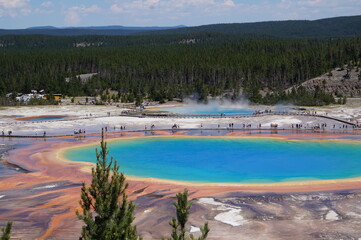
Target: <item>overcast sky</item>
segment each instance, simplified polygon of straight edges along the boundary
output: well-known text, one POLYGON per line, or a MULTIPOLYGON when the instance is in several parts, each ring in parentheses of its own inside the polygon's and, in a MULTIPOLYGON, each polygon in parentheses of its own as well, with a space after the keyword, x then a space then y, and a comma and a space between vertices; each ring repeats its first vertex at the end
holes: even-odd
POLYGON ((361 15, 361 0, 245 0, 0 0, 0 28, 11 29, 50 25, 58 27, 77 26, 99 26, 112 25, 135 26, 168 26, 183 25, 192 26, 219 23, 235 23, 276 20, 310 20, 340 16, 361 15))

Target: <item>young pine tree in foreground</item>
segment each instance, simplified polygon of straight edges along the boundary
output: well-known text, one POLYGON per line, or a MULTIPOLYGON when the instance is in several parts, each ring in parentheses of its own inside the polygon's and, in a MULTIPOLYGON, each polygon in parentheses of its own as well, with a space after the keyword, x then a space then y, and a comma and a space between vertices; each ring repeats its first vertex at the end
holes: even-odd
POLYGON ((97 161, 96 168, 92 170, 92 181, 89 187, 83 183, 81 191, 81 198, 80 203, 82 210, 81 214, 78 210, 76 213, 79 219, 85 223, 82 229, 80 240, 132 240, 141 239, 137 234, 136 226, 131 225, 134 219, 133 213, 134 211, 134 203, 127 200, 126 190, 128 185, 125 181, 125 177, 123 173, 119 173, 119 166, 116 161, 112 158, 108 162, 107 157, 108 153, 107 144, 104 140, 104 136, 102 132, 102 139, 100 145, 100 153, 96 148, 96 155, 97 161))
POLYGON ((205 240, 210 230, 208 227, 208 222, 205 223, 203 227, 200 228, 201 232, 201 236, 197 238, 192 235, 193 234, 186 234, 185 226, 188 220, 189 213, 189 209, 190 209, 192 204, 191 203, 188 199, 188 191, 185 189, 183 193, 179 193, 176 195, 177 199, 177 202, 174 202, 174 206, 176 207, 177 219, 173 217, 170 223, 168 224, 170 224, 172 228, 172 232, 171 237, 167 239, 170 240, 184 240, 188 239, 187 236, 188 235, 190 239, 195 240, 205 240))
POLYGON ((10 233, 11 235, 12 223, 10 220, 8 223, 7 221, 7 224, 5 228, 2 228, 2 231, 3 235, 2 235, 0 240, 9 240, 11 238, 10 233))

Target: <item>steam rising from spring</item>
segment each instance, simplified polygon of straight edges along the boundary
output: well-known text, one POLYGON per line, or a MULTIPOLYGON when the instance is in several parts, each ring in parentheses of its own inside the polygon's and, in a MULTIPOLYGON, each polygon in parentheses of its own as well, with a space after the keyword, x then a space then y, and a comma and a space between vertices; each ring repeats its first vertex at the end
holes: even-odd
POLYGON ((188 98, 184 100, 186 106, 180 107, 170 108, 169 111, 182 114, 219 114, 226 113, 224 114, 230 113, 251 114, 258 110, 263 111, 267 109, 271 109, 275 111, 288 111, 293 108, 293 105, 287 104, 281 104, 274 106, 252 105, 248 99, 242 98, 233 101, 226 99, 210 99, 205 103, 201 103, 198 101, 188 98))
POLYGON ((248 100, 246 99, 240 99, 236 101, 232 101, 223 99, 211 99, 206 102, 208 103, 201 103, 197 101, 190 99, 185 99, 184 102, 190 107, 197 109, 205 109, 217 111, 221 111, 223 109, 248 109, 250 108, 250 104, 248 100))

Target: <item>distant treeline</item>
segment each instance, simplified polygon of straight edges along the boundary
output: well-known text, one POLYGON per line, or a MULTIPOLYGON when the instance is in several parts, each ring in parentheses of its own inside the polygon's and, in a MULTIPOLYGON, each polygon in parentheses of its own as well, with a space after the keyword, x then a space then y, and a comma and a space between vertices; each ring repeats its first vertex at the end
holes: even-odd
POLYGON ((38 27, 27 29, 0 29, 0 35, 25 35, 38 34, 58 36, 100 35, 158 35, 181 34, 192 34, 201 32, 206 33, 237 34, 246 34, 265 35, 284 38, 333 38, 359 36, 361 35, 361 15, 356 16, 350 16, 329 18, 310 21, 306 20, 273 21, 263 22, 243 23, 221 24, 214 24, 191 27, 180 26, 170 27, 134 27, 114 26, 92 27, 65 28, 45 27, 38 27))
MULTIPOLYGON (((91 36, 69 37, 33 36, 8 36, 0 37, 0 95, 12 92, 28 92, 33 89, 43 89, 50 93, 61 93, 69 96, 90 95, 102 94, 104 100, 110 97, 114 100, 131 101, 146 99, 161 101, 176 98, 181 98, 198 92, 200 101, 210 96, 217 96, 227 93, 232 98, 237 98, 241 88, 254 102, 260 102, 259 89, 267 88, 276 93, 272 97, 282 100, 282 90, 346 64, 359 66, 361 57, 361 37, 334 39, 300 39, 288 40, 248 35, 232 35, 200 33, 196 34, 156 36, 91 36), (98 72, 98 75, 85 82, 75 77, 77 74, 98 72), (104 96, 107 89, 116 90, 118 94, 104 96), (70 81, 65 81, 65 77, 72 77, 70 81)), ((315 96, 321 96, 318 92, 315 96)))
POLYGON ((250 34, 265 35, 286 38, 326 38, 324 37, 332 38, 357 36, 361 36, 361 15, 356 16, 350 16, 321 19, 312 21, 304 20, 269 21, 267 22, 240 23, 224 24, 215 24, 191 27, 180 28, 158 31, 151 31, 140 33, 143 34, 185 34, 201 32, 231 34, 250 34))

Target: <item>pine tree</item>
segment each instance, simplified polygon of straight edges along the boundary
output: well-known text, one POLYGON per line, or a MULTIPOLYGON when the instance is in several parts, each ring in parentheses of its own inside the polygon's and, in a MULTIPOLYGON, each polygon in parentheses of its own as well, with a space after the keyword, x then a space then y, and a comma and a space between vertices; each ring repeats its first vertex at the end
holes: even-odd
POLYGON ((123 173, 119 173, 119 166, 116 161, 112 158, 108 162, 107 157, 109 152, 107 148, 107 144, 104 140, 104 135, 102 132, 102 139, 100 145, 100 153, 96 148, 96 155, 97 161, 96 168, 92 170, 92 181, 89 187, 83 183, 81 191, 81 199, 79 202, 82 208, 82 214, 78 210, 76 213, 79 219, 86 223, 83 227, 80 239, 85 240, 130 240, 141 239, 137 234, 136 226, 131 225, 134 219, 133 213, 135 206, 133 202, 127 200, 126 190, 128 185, 125 181, 125 177, 123 173))
POLYGON ((12 222, 10 221, 8 222, 7 223, 7 224, 5 228, 2 228, 2 231, 3 235, 1 236, 1 240, 9 240, 11 236, 10 237, 12 226, 12 222))
POLYGON ((347 103, 347 97, 345 95, 343 98, 343 102, 342 100, 343 104, 345 104, 347 103))
MULTIPOLYGON (((167 239, 170 240, 184 240, 188 239, 187 236, 185 228, 187 221, 188 221, 189 211, 192 205, 190 201, 188 201, 188 190, 185 189, 183 193, 178 193, 176 196, 178 201, 173 203, 176 208, 176 211, 177 219, 173 217, 171 221, 169 223, 172 228, 172 232, 171 237, 167 239)), ((197 238, 195 237, 191 234, 189 234, 190 239, 195 240, 205 240, 210 230, 208 226, 208 222, 206 222, 203 227, 199 228, 201 229, 201 236, 197 238)))

